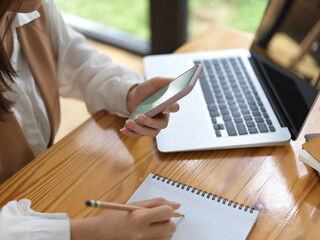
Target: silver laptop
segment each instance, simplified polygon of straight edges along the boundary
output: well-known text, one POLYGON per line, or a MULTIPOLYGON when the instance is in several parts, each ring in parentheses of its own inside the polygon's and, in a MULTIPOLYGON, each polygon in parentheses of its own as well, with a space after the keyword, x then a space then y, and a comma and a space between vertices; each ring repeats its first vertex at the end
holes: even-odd
MULTIPOLYGON (((293 57, 285 57, 288 52, 286 41, 296 41, 298 46, 307 33, 306 29, 312 28, 312 21, 308 21, 302 29, 290 25, 284 16, 292 16, 292 12, 299 8, 300 1, 296 1, 288 8, 282 7, 277 14, 270 14, 272 7, 278 1, 271 1, 265 13, 250 50, 242 49, 234 49, 206 52, 179 54, 169 54, 148 56, 144 58, 145 74, 148 79, 157 76, 176 77, 187 69, 196 64, 201 63, 204 68, 203 72, 191 93, 179 101, 180 111, 171 115, 168 127, 160 132, 156 139, 159 151, 166 152, 218 149, 281 145, 297 137, 318 94, 318 90, 310 84, 312 76, 309 71, 302 71, 303 67, 292 66, 291 73, 283 68, 293 57), (270 27, 264 23, 272 21, 276 27, 270 27), (255 53, 257 48, 260 54, 255 53)), ((316 66, 320 66, 318 53, 306 53, 316 66)), ((310 62, 301 60, 298 64, 306 66, 311 69, 310 62)), ((303 22, 303 15, 299 14, 296 21, 303 22)), ((309 20, 312 13, 306 12, 309 20)))

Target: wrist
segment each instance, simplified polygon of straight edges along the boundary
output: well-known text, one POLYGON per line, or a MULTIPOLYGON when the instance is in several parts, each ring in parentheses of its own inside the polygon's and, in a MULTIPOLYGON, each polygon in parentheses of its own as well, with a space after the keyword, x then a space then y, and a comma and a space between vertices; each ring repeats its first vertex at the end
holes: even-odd
POLYGON ((71 240, 84 240, 93 239, 94 233, 93 227, 90 220, 92 218, 83 218, 85 219, 71 220, 70 221, 70 228, 71 240))

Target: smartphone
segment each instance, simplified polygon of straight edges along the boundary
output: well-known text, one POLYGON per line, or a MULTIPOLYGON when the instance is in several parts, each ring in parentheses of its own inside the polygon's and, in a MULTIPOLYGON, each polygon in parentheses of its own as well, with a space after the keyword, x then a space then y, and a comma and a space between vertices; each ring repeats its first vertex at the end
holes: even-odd
MULTIPOLYGON (((128 119, 136 121, 136 115, 142 114, 147 116, 152 117, 156 115, 180 99, 188 94, 193 88, 201 73, 203 68, 201 64, 196 65, 179 76, 174 80, 141 102, 135 109, 128 119)), ((126 125, 124 126, 129 129, 126 125)))

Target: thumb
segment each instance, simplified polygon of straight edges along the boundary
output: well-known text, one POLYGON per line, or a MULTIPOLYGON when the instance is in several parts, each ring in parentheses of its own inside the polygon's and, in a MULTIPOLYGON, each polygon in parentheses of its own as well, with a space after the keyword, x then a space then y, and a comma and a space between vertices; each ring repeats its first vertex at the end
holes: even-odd
POLYGON ((153 198, 155 199, 144 200, 146 201, 141 201, 133 203, 132 204, 134 205, 143 207, 148 208, 152 208, 164 205, 168 205, 172 207, 174 210, 178 209, 181 205, 180 203, 172 202, 167 200, 163 198, 153 198))
POLYGON ((150 94, 150 95, 157 91, 163 87, 167 85, 175 79, 173 78, 155 77, 145 82, 144 86, 143 84, 144 90, 148 90, 145 92, 149 92, 150 94))

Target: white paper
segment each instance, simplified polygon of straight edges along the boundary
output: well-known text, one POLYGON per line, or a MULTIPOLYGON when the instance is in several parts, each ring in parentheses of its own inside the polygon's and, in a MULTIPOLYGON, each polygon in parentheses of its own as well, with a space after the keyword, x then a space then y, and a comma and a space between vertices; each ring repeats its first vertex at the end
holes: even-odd
POLYGON ((228 240, 237 240, 246 239, 258 216, 259 211, 249 209, 245 212, 243 206, 240 211, 239 205, 234 208, 233 205, 228 206, 228 201, 223 205, 223 199, 219 202, 217 201, 217 197, 212 201, 212 195, 209 199, 206 194, 202 197, 202 192, 197 196, 197 190, 192 193, 192 187, 188 192, 186 187, 182 190, 181 185, 178 188, 176 183, 172 185, 173 182, 167 183, 167 179, 162 178, 158 180, 158 175, 153 179, 154 174, 150 174, 140 186, 127 202, 130 203, 137 201, 145 200, 153 198, 162 197, 168 200, 182 204, 180 208, 176 211, 185 215, 183 218, 171 218, 176 223, 177 229, 173 236, 172 240, 194 240, 198 239, 205 240, 219 239, 228 240))

